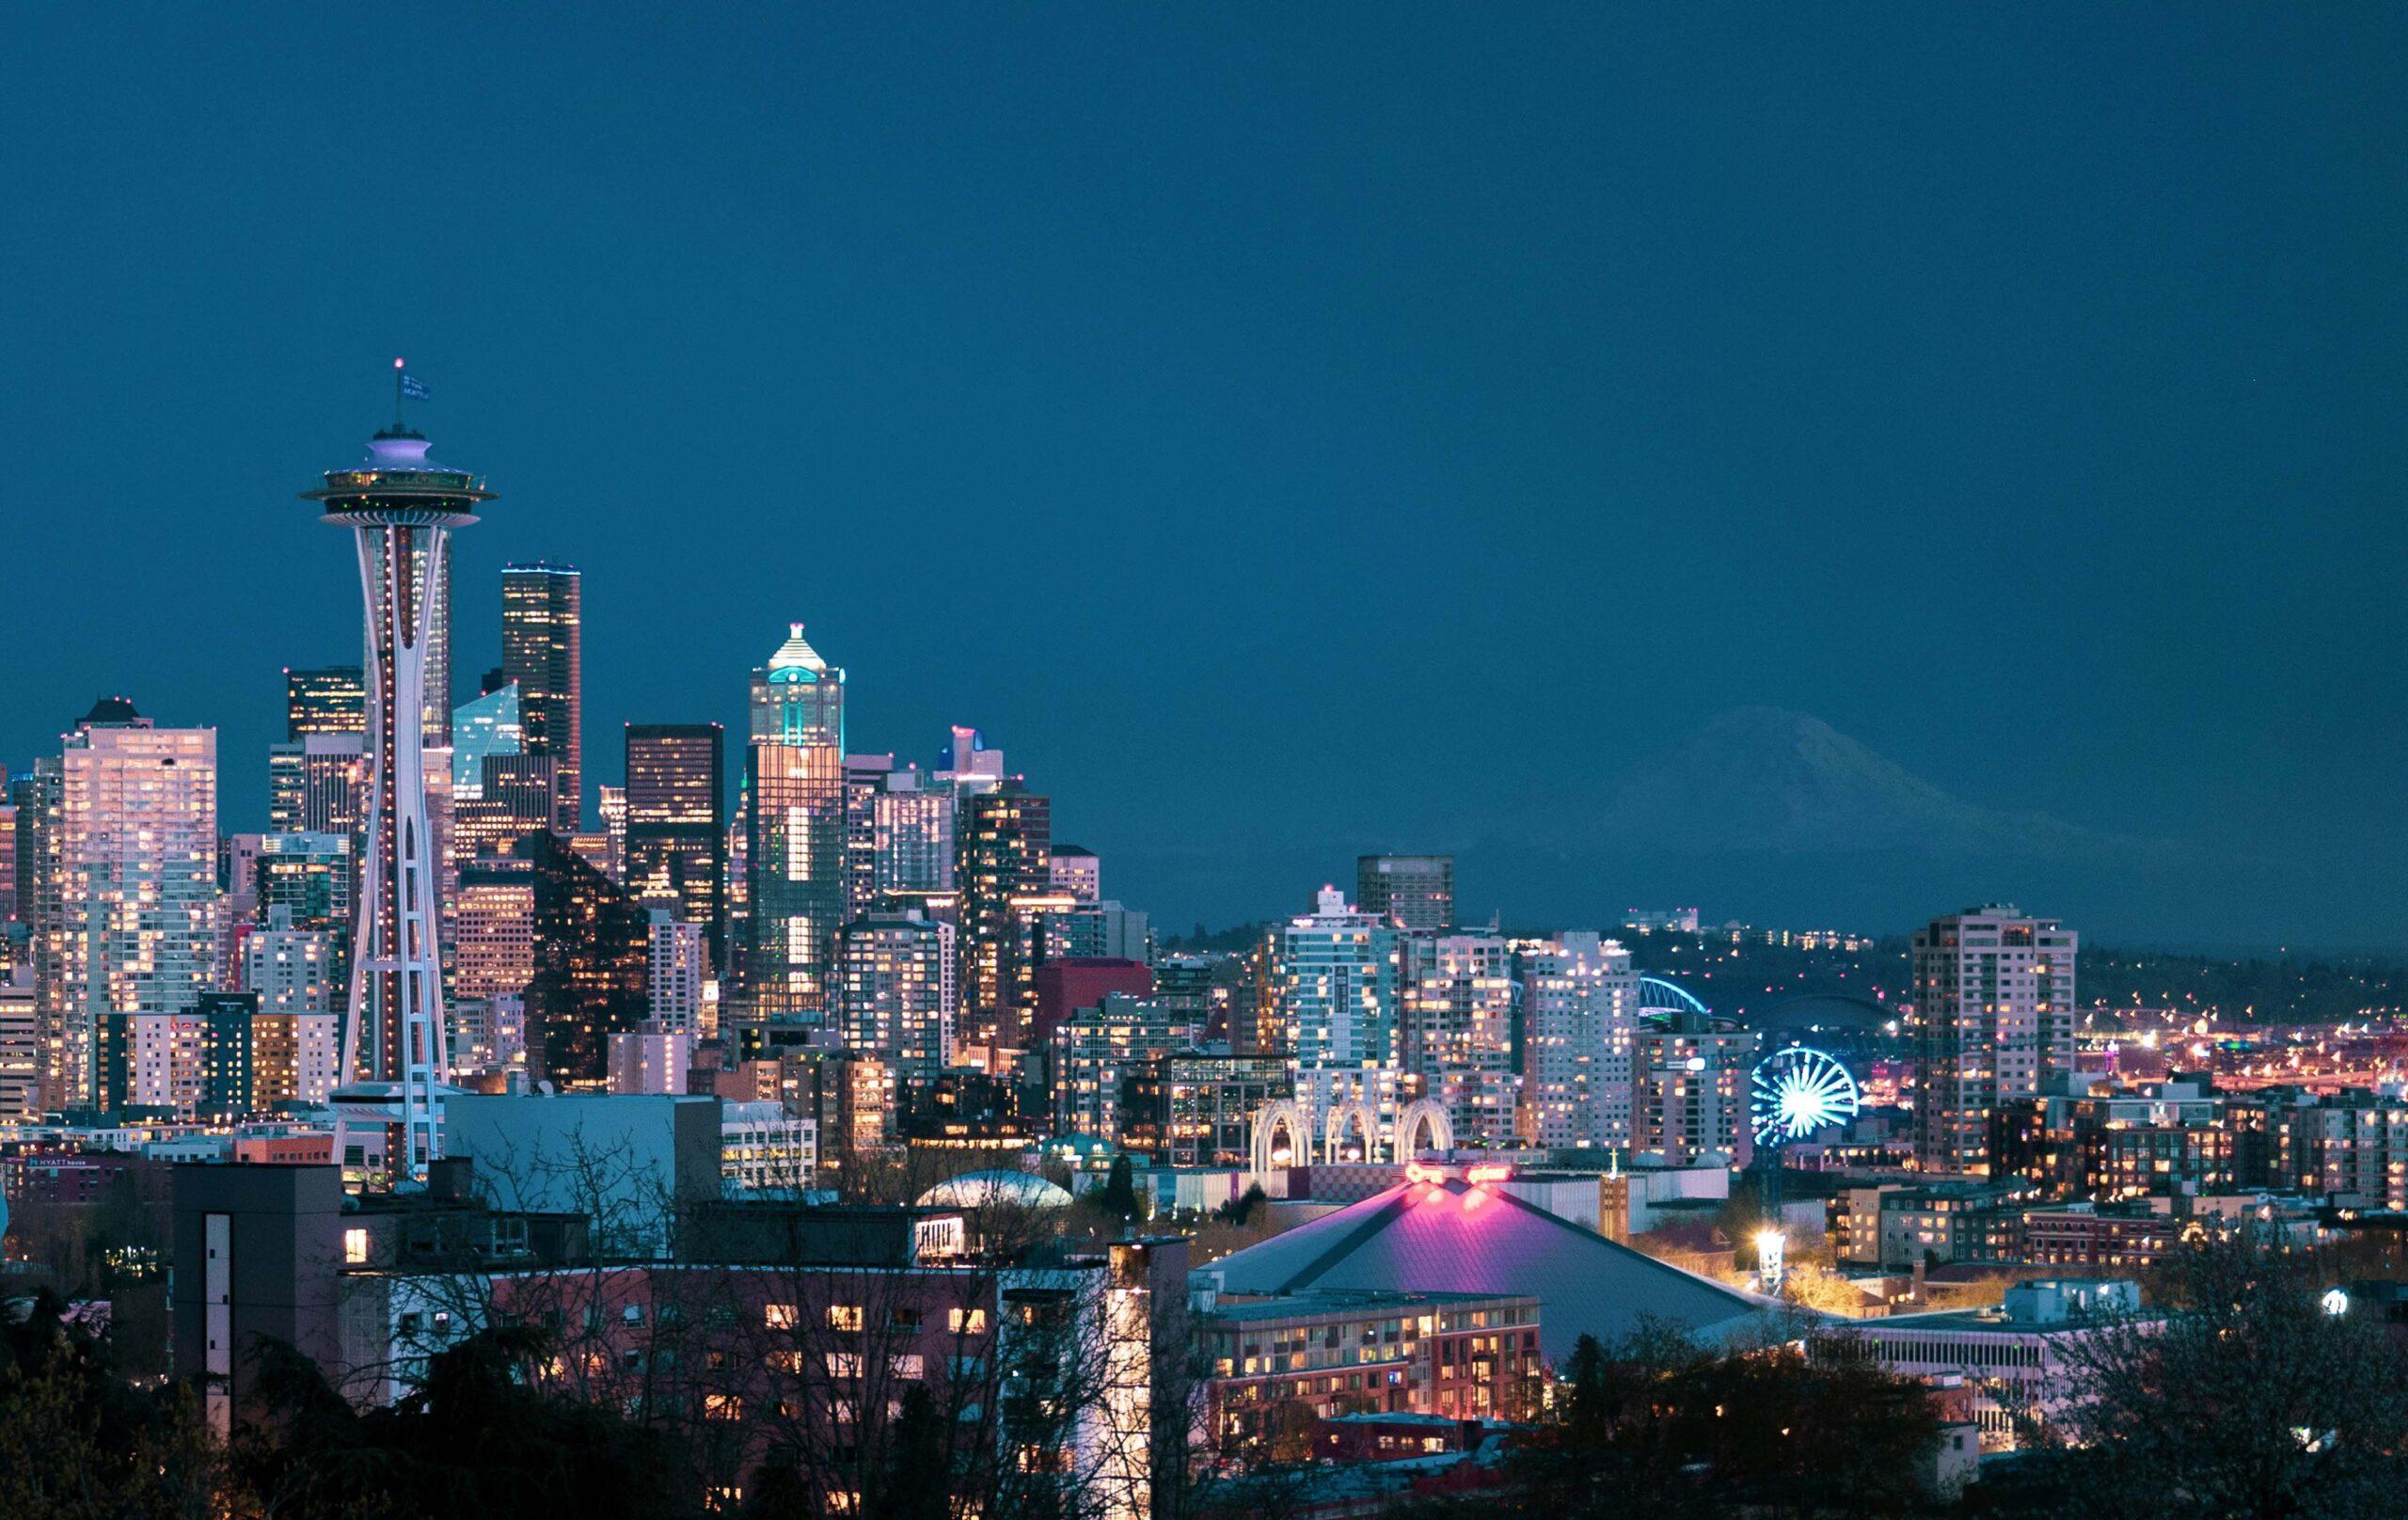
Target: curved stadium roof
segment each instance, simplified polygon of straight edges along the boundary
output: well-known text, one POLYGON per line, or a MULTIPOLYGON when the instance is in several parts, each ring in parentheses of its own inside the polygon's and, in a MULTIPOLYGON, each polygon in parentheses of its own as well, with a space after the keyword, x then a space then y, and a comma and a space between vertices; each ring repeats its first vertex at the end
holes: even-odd
POLYGON ((1452 1178, 1440 1182, 1409 1181, 1197 1269, 1198 1275, 1217 1275, 1220 1290, 1232 1294, 1278 1294, 1320 1289, 1532 1294, 1541 1298, 1542 1350, 1559 1365, 1584 1333, 1609 1346, 1652 1319, 1682 1329, 1705 1343, 1725 1344, 1761 1337, 1785 1306, 1740 1292, 1646 1256, 1498 1189, 1452 1178))

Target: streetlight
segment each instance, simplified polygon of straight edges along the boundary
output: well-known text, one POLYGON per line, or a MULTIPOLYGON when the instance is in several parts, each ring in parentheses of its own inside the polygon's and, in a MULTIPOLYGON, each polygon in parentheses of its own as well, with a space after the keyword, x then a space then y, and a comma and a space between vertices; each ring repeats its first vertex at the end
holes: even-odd
POLYGON ((1767 1227, 1758 1231, 1753 1238, 1758 1259, 1759 1275, 1764 1292, 1778 1293, 1784 1276, 1783 1270, 1785 1237, 1778 1227, 1767 1227))

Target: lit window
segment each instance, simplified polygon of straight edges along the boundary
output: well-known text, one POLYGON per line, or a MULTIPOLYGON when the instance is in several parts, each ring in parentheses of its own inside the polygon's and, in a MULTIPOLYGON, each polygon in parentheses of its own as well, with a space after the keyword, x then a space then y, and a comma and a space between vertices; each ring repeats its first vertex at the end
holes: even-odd
POLYGON ((369 1232, 363 1228, 349 1228, 344 1231, 343 1239, 344 1259, 347 1264, 360 1264, 368 1261, 369 1243, 369 1232))
POLYGON ((732 1394, 707 1394, 705 1400, 705 1414, 706 1418, 720 1420, 739 1420, 742 1417, 742 1401, 739 1396, 732 1394))
POLYGON ((830 1328, 841 1331, 861 1331, 863 1322, 862 1306, 857 1305, 831 1305, 827 1311, 827 1318, 830 1328))
POLYGON ((795 1328, 799 1318, 796 1306, 789 1304, 769 1304, 765 1306, 765 1324, 768 1329, 789 1330, 795 1328))
POLYGON ((958 1335, 984 1334, 987 1326, 987 1315, 983 1308, 957 1308, 948 1311, 948 1330, 958 1335))

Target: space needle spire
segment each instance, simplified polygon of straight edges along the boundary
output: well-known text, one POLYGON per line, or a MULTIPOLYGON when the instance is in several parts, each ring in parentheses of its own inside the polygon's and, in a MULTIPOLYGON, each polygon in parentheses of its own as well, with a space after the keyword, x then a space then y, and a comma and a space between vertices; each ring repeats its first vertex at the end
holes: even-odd
POLYGON ((371 437, 368 457, 359 467, 325 472, 323 487, 301 494, 323 506, 323 521, 353 530, 364 598, 369 769, 364 847, 350 987, 335 1104, 337 1164, 344 1163, 346 1132, 359 1127, 385 1128, 387 1170, 395 1180, 421 1180, 439 1149, 439 1092, 449 1076, 438 938, 440 863, 428 814, 422 720, 434 602, 444 578, 450 530, 477 522, 476 508, 494 496, 478 478, 430 460, 428 439, 404 424, 403 398, 425 393, 395 360, 395 423, 371 437))

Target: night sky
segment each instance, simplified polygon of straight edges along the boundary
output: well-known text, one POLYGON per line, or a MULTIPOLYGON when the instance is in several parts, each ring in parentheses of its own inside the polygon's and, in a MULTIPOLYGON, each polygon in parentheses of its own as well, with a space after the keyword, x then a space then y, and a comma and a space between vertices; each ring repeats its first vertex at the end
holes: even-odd
POLYGON ((283 666, 357 658, 357 585, 347 543, 294 498, 388 417, 392 356, 427 381, 436 456, 485 473, 502 499, 459 540, 458 685, 499 658, 499 564, 549 556, 585 570, 588 781, 617 779, 624 720, 741 720, 745 678, 796 618, 850 677, 853 749, 932 755, 948 722, 975 723, 1056 802, 1057 834, 1104 855, 1107 889, 1179 926, 1287 911, 1363 847, 1461 848, 1466 898, 1536 923, 1704 895, 1709 916, 1786 915, 1890 930, 2008 882, 2104 938, 2408 945, 2401 421, 2408 358, 2408 17, 2393 8, 1002 7, 952 9, 409 7, 24 11, 0 56, 1 764, 21 770, 104 690, 166 721, 219 726, 228 829, 261 827, 283 666), (1742 704, 1809 713, 1959 800, 2180 848, 2217 890, 1951 865, 1878 893, 1780 862, 1697 884, 1659 859, 1612 869, 1557 847, 1596 817, 1601 787, 1742 704))

